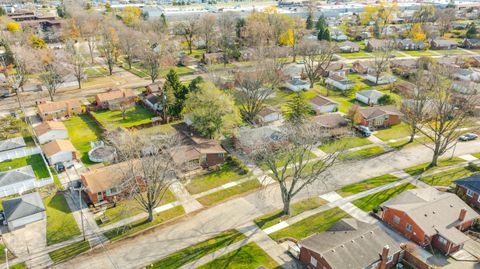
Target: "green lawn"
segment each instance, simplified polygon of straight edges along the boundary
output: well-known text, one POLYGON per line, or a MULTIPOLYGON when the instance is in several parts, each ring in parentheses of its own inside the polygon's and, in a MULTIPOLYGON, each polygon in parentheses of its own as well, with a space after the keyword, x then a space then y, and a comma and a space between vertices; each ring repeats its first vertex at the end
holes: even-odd
POLYGON ((80 152, 81 156, 81 161, 86 165, 95 164, 89 160, 88 155, 88 151, 91 150, 90 142, 100 140, 101 134, 102 136, 102 131, 93 119, 91 119, 88 115, 84 114, 82 115, 70 117, 70 119, 63 122, 68 130, 68 134, 71 141, 75 148, 80 152))
POLYGON ((399 180, 399 178, 389 174, 388 174, 372 178, 356 183, 345 186, 338 190, 336 192, 343 197, 347 197, 352 195, 358 193, 375 188, 379 186, 387 184, 399 180))
POLYGON ((10 269, 27 269, 27 267, 25 263, 23 262, 19 262, 21 263, 18 263, 14 265, 10 265, 9 268, 10 269))
POLYGON ((373 146, 371 147, 355 151, 353 151, 341 154, 339 157, 342 160, 347 160, 358 159, 366 157, 384 152, 384 151, 383 147, 379 146, 373 146))
POLYGON ((367 138, 359 137, 344 137, 339 139, 338 139, 326 144, 321 145, 319 148, 321 150, 328 153, 335 152, 340 150, 344 150, 358 147, 368 145, 373 143, 367 138))
POLYGON ((434 50, 437 52, 443 55, 469 55, 468 53, 460 49, 452 49, 450 50, 434 50))
POLYGON ((408 183, 405 183, 393 188, 392 188, 376 193, 367 196, 357 200, 353 201, 352 203, 359 208, 367 212, 371 211, 379 207, 383 203, 388 200, 396 196, 404 191, 415 188, 415 186, 408 183))
MULTIPOLYGON (((284 156, 279 156, 277 160, 276 159, 276 164, 277 168, 280 168, 284 167, 288 160, 286 159, 290 156, 288 155, 282 155, 284 156)), ((307 161, 314 159, 317 157, 313 152, 312 152, 309 151, 304 154, 304 162, 307 161)), ((258 163, 259 168, 260 168, 264 171, 270 171, 269 167, 264 163, 258 163)), ((294 156, 296 157, 296 160, 298 160, 298 156, 294 156)), ((291 162, 290 165, 292 164, 291 162)))
POLYGON ((265 251, 256 244, 252 242, 238 249, 226 254, 199 267, 196 268, 201 269, 218 269, 222 268, 247 269, 251 269, 258 268, 262 265, 262 268, 271 269, 281 268, 265 251))
POLYGON ((196 177, 191 179, 189 183, 185 186, 189 193, 194 194, 200 193, 214 188, 230 182, 236 181, 245 177, 249 175, 240 173, 239 169, 235 164, 226 162, 221 166, 220 170, 204 175, 196 177))
POLYGON ((90 248, 88 241, 80 241, 50 252, 48 254, 54 263, 57 263, 64 260, 77 255, 84 252, 88 251, 90 248))
POLYGON ((34 155, 28 156, 20 158, 9 160, 11 161, 0 162, 0 171, 6 171, 12 169, 23 167, 29 165, 31 165, 36 177, 39 179, 47 178, 50 177, 47 166, 45 164, 40 154, 36 154, 34 155))
POLYGON ((480 152, 478 153, 470 154, 473 156, 480 159, 480 152))
POLYGON ((408 124, 402 122, 402 123, 392 126, 388 128, 377 131, 374 135, 380 139, 384 141, 388 141, 394 139, 399 139, 404 138, 410 135, 411 130, 408 124))
POLYGON ((472 167, 468 166, 466 167, 462 167, 450 169, 442 172, 436 173, 432 175, 421 177, 420 180, 425 183, 434 186, 454 186, 453 181, 458 179, 470 176, 480 171, 472 167))
POLYGON ((426 50, 423 50, 419 51, 401 51, 404 53, 413 56, 417 57, 426 56, 438 56, 438 54, 432 51, 426 50))
POLYGON ((454 158, 449 158, 439 159, 436 167, 429 167, 430 162, 414 166, 407 168, 404 169, 405 172, 411 175, 418 175, 433 169, 448 166, 466 162, 465 160, 458 157, 452 157, 454 158))
POLYGON ((185 212, 182 206, 177 206, 171 209, 155 214, 154 220, 151 222, 147 222, 144 220, 140 220, 131 224, 130 224, 113 229, 104 232, 104 234, 109 240, 113 241, 121 239, 125 237, 141 231, 161 223, 179 216, 183 215, 185 212))
MULTIPOLYGON (((97 217, 96 220, 97 223, 100 227, 112 224, 126 218, 134 216, 145 212, 139 205, 137 201, 133 199, 124 199, 116 203, 115 207, 108 208, 103 214, 109 218, 109 221, 103 224, 100 219, 102 217, 97 217)), ((173 202, 177 199, 172 192, 168 190, 165 193, 159 205, 167 204, 173 202)))
POLYGON ((145 268, 151 269, 155 268, 162 269, 174 269, 179 268, 184 265, 199 259, 207 255, 227 246, 246 238, 243 234, 236 230, 227 230, 209 239, 188 247, 174 253, 160 260, 156 261, 152 264, 145 268))
POLYGON ((154 114, 145 108, 138 105, 128 109, 125 114, 125 119, 123 119, 121 111, 114 111, 106 110, 94 112, 91 112, 94 117, 107 129, 114 129, 118 127, 122 127, 127 128, 144 124, 147 124, 151 122, 151 118, 154 117, 154 114))
POLYGON ((329 229, 334 223, 343 218, 349 217, 349 215, 338 207, 337 207, 322 212, 304 219, 285 228, 269 235, 273 239, 277 241, 283 238, 290 237, 295 239, 300 240, 313 234, 323 232, 329 229))
MULTIPOLYGON (((6 251, 5 253, 6 248, 4 244, 0 243, 0 263, 5 263, 6 259, 6 251)), ((7 253, 8 257, 8 260, 11 260, 15 258, 15 257, 8 249, 7 253)))
POLYGON ((147 128, 145 128, 138 130, 135 131, 136 134, 147 135, 167 134, 174 134, 176 131, 172 126, 171 124, 159 124, 161 125, 157 125, 147 128))
POLYGON ((311 197, 313 198, 308 198, 295 203, 292 203, 290 207, 290 215, 288 216, 282 214, 282 210, 277 210, 257 218, 253 221, 262 229, 265 229, 274 225, 289 218, 293 217, 303 212, 325 205, 328 202, 318 197, 311 197))
POLYGON ((355 59, 368 58, 372 58, 373 56, 373 55, 364 51, 358 51, 360 52, 348 53, 338 53, 339 56, 349 59, 355 59))
POLYGON ((76 236, 81 234, 80 230, 71 212, 69 207, 63 194, 58 192, 53 195, 49 197, 44 200, 44 204, 46 205, 47 223, 47 229, 46 233, 47 240, 47 244, 50 245, 64 241, 72 238, 76 236))
POLYGON ((221 202, 225 200, 233 198, 237 196, 256 189, 262 186, 260 182, 256 179, 253 179, 229 188, 212 193, 201 197, 197 199, 202 205, 206 206, 210 206, 217 203, 221 202))
POLYGON ((194 74, 195 70, 192 69, 188 67, 180 66, 174 66, 176 67, 161 70, 159 73, 160 78, 161 77, 165 77, 172 68, 177 74, 177 75, 181 76, 194 74))
POLYGON ((404 148, 417 145, 431 142, 431 140, 426 137, 422 136, 423 137, 414 138, 414 141, 410 143, 408 143, 410 138, 398 140, 394 142, 389 142, 387 143, 390 147, 395 148, 404 148))
POLYGON ((106 76, 108 75, 108 71, 106 68, 102 67, 89 67, 85 69, 84 68, 84 73, 87 77, 88 79, 92 78, 96 78, 106 76))

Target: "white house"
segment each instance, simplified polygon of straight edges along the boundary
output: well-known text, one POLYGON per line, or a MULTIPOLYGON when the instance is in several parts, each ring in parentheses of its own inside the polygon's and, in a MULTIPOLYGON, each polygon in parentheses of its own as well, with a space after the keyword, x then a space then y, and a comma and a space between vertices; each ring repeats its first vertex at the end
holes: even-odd
POLYGON ((325 83, 343 91, 351 89, 354 87, 355 83, 349 79, 336 75, 332 75, 326 79, 325 83))
POLYGON ((385 73, 380 74, 378 78, 378 83, 376 79, 376 74, 372 73, 368 73, 366 76, 366 79, 375 84, 379 85, 392 83, 396 81, 396 79, 393 75, 385 73))
POLYGON ((155 94, 149 94, 148 97, 147 95, 143 101, 145 105, 154 111, 160 111, 162 110, 161 101, 159 96, 155 94))
POLYGON ((6 193, 10 194, 23 192, 33 188, 37 179, 31 166, 26 166, 2 172, 0 172, 0 196, 6 193))
POLYGON ((68 139, 68 131, 63 122, 57 121, 46 121, 34 127, 34 130, 40 144, 43 144, 48 142, 51 141, 59 139, 68 139))
POLYGON ((58 163, 69 162, 77 158, 77 152, 72 143, 68 140, 54 140, 42 146, 42 149, 48 161, 52 165, 58 163))
POLYGON ((264 124, 273 123, 271 122, 279 121, 283 119, 281 111, 279 109, 269 106, 265 106, 259 111, 258 115, 258 119, 259 123, 264 124))
POLYGON ((356 100, 368 105, 376 105, 378 104, 378 100, 384 95, 383 93, 376 90, 366 90, 362 91, 356 92, 356 100))
POLYGON ((479 91, 480 93, 480 84, 472 81, 454 81, 452 84, 452 89, 460 93, 465 94, 477 94, 479 91))
POLYGON ((309 82, 306 81, 299 78, 292 78, 294 79, 287 80, 282 86, 294 92, 299 92, 303 90, 308 90, 310 86, 309 82))
POLYGON ((322 96, 315 96, 309 101, 309 105, 318 113, 323 113, 334 112, 338 111, 339 105, 339 103, 322 96))
POLYGON ((21 148, 26 147, 26 144, 23 138, 24 137, 18 136, 20 137, 16 137, 0 141, 0 152, 8 151, 21 148))
POLYGON ((331 32, 331 38, 336 41, 347 41, 348 39, 348 37, 340 30, 336 28, 333 28, 331 32))
POLYGON ((38 192, 33 192, 14 199, 6 200, 2 201, 5 218, 7 222, 9 230, 11 231, 24 226, 28 224, 46 219, 46 210, 42 200, 38 192))
POLYGON ((460 80, 467 81, 479 81, 480 79, 480 73, 475 71, 471 69, 459 69, 454 75, 455 78, 460 80))

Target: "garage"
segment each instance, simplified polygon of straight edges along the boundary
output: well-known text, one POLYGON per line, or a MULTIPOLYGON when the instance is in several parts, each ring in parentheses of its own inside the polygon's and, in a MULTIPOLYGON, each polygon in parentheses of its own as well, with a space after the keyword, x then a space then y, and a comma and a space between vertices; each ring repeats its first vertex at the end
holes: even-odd
POLYGON ((2 205, 4 210, 4 214, 8 227, 11 231, 24 226, 31 223, 45 219, 46 219, 46 210, 42 200, 38 192, 33 192, 20 197, 8 200, 2 201, 2 205))

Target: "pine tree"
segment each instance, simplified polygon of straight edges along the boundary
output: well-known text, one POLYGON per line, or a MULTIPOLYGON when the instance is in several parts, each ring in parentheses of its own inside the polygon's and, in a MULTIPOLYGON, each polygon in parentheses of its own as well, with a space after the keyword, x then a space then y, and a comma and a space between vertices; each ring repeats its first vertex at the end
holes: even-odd
POLYGON ((306 29, 310 29, 309 30, 314 28, 314 24, 312 16, 312 13, 309 13, 307 18, 306 21, 306 29))
POLYGON ((321 15, 318 20, 315 26, 316 29, 319 30, 325 28, 326 24, 327 26, 325 18, 323 15, 321 15))
POLYGON ((167 107, 166 111, 169 116, 175 117, 179 115, 183 106, 183 103, 185 99, 186 94, 188 93, 188 89, 181 83, 177 73, 172 69, 171 69, 166 77, 166 81, 164 85, 164 98, 168 99, 163 101, 167 103, 167 107))
POLYGON ((466 33, 466 37, 469 38, 475 38, 477 34, 477 31, 475 23, 472 22, 469 27, 466 33))
POLYGON ((317 39, 319 40, 323 40, 324 33, 324 29, 319 29, 318 33, 317 34, 317 39))
POLYGON ((301 93, 297 93, 287 104, 286 109, 284 112, 285 119, 290 123, 294 125, 297 125, 302 123, 309 115, 311 110, 306 99, 301 93))
POLYGON ((331 41, 331 37, 330 32, 328 28, 327 27, 324 31, 324 35, 323 40, 330 41, 331 41))

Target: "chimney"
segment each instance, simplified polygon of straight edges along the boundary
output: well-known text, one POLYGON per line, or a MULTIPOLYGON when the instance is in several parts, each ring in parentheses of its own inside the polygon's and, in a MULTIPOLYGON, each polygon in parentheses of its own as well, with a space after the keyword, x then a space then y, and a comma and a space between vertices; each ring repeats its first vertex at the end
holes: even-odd
POLYGON ((458 219, 459 221, 463 221, 465 218, 467 211, 465 208, 462 208, 459 215, 458 219))
POLYGON ((386 244, 383 248, 381 256, 381 261, 378 267, 378 269, 386 269, 387 267, 388 258, 389 250, 389 246, 387 245, 386 244))

